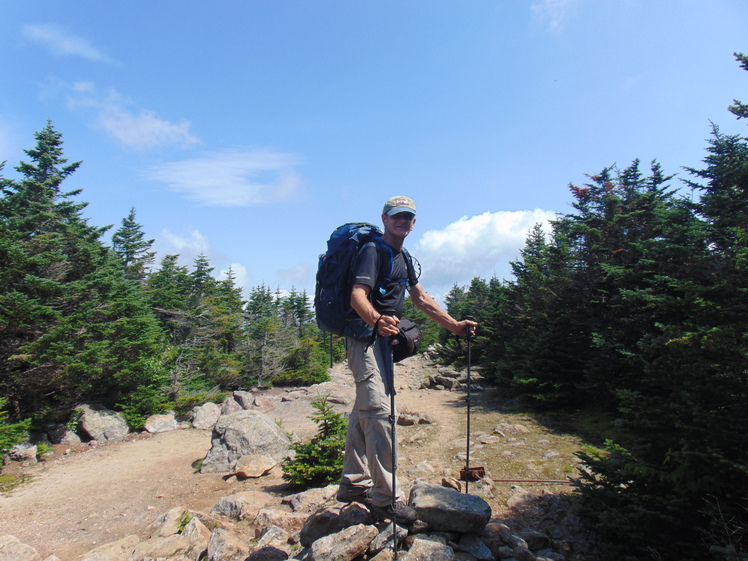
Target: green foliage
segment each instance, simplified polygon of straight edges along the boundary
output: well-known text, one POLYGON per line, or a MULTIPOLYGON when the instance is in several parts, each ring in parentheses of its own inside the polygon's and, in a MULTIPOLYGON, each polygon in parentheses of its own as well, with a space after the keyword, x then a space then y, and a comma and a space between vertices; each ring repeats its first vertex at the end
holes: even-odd
POLYGON ((26 440, 31 422, 30 419, 14 423, 8 423, 8 413, 4 410, 7 402, 6 398, 0 396, 0 464, 8 451, 14 446, 26 440))
MULTIPOLYGON (((533 405, 554 411, 589 410, 614 419, 605 451, 589 449, 581 457, 588 468, 576 484, 582 503, 597 532, 600 545, 612 559, 641 559, 657 555, 664 559, 705 558, 708 554, 701 529, 717 535, 719 527, 746 528, 746 511, 741 502, 748 494, 748 333, 745 328, 748 304, 748 141, 742 136, 723 135, 715 128, 703 169, 688 169, 694 179, 686 183, 700 197, 680 198, 656 162, 643 174, 637 160, 625 169, 605 168, 582 186, 571 186, 573 213, 558 217, 547 234, 537 227, 529 235, 519 260, 512 264, 515 279, 451 291, 449 311, 480 310, 479 332, 484 338, 478 352, 485 373, 497 382, 505 397, 518 396, 533 405), (706 498, 719 503, 719 516, 704 509, 706 498)), ((729 537, 731 530, 708 543, 725 558, 742 551, 729 537)), ((458 357, 458 347, 447 348, 458 357)))
POLYGON ((37 456, 41 456, 54 451, 54 448, 50 445, 44 442, 41 442, 37 443, 37 456))
POLYGON ((160 347, 161 333, 137 286, 125 277, 121 262, 99 240, 105 229, 89 226, 81 215, 86 203, 72 203, 71 198, 80 194, 80 190, 62 192, 61 185, 79 168, 79 163, 69 164, 62 156, 62 136, 49 124, 36 135, 37 146, 26 152, 31 161, 22 163, 15 169, 22 175, 19 181, 4 180, 0 205, 0 252, 4 265, 0 281, 0 392, 6 396, 16 417, 28 416, 41 410, 58 409, 65 410, 84 400, 97 401, 109 406, 140 385, 150 383, 151 370, 144 366, 160 347))
POLYGON ((291 447, 296 454, 294 458, 285 458, 283 465, 283 479, 299 487, 308 488, 327 485, 338 481, 342 471, 347 424, 345 417, 341 414, 335 412, 332 406, 328 401, 328 396, 318 396, 311 402, 317 413, 310 417, 318 427, 317 435, 308 443, 294 443, 291 447))
POLYGON ((174 405, 167 400, 162 388, 151 386, 139 386, 138 388, 124 397, 123 401, 117 404, 118 409, 120 409, 127 422, 129 427, 133 430, 142 430, 148 417, 154 414, 161 413, 167 410, 174 405))
POLYGON ((122 226, 112 235, 112 249, 120 258, 127 278, 131 280, 143 280, 146 275, 146 270, 155 259, 155 252, 149 251, 155 240, 145 240, 141 225, 135 221, 135 209, 131 208, 130 212, 126 218, 122 220, 122 226))

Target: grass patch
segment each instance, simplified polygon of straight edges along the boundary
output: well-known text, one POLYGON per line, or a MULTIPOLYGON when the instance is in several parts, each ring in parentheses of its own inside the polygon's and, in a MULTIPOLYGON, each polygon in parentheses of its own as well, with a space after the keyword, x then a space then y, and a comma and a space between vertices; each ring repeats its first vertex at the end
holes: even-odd
POLYGON ((22 484, 30 481, 31 477, 24 475, 19 476, 5 475, 0 475, 0 493, 5 495, 9 493, 16 488, 22 484))

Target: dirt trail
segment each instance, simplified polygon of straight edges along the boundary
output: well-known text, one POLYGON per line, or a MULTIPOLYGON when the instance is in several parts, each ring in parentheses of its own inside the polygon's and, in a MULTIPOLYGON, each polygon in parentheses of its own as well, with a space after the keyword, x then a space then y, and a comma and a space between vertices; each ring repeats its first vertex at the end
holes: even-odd
MULTIPOLYGON (((81 446, 82 451, 64 455, 61 446, 54 458, 22 469, 9 466, 5 473, 23 473, 32 479, 5 496, 0 496, 0 534, 10 534, 37 549, 42 556, 54 554, 64 561, 71 561, 95 547, 131 534, 139 534, 162 513, 176 505, 209 512, 220 497, 251 488, 269 493, 278 504, 285 489, 281 470, 277 468, 264 478, 243 481, 225 480, 220 475, 195 473, 192 464, 205 456, 210 447, 211 431, 178 430, 154 435, 143 433, 121 442, 105 443, 93 448, 81 446)), ((460 412, 455 406, 459 393, 410 390, 404 377, 398 392, 398 409, 429 413, 438 421, 430 435, 442 430, 439 441, 448 442, 460 432, 460 412)), ((308 417, 313 411, 308 399, 297 399, 267 413, 273 419, 281 422, 284 429, 305 440, 316 432, 316 426, 308 417)), ((432 452, 439 447, 405 443, 401 452, 403 470, 425 459, 433 463, 439 461, 432 452)), ((333 383, 349 384, 343 367, 337 365, 332 374, 333 383)), ((399 440, 407 439, 418 428, 400 427, 399 440)), ((336 410, 348 411, 350 404, 338 404, 336 410)), ((287 390, 276 389, 269 393, 282 393, 287 390)))

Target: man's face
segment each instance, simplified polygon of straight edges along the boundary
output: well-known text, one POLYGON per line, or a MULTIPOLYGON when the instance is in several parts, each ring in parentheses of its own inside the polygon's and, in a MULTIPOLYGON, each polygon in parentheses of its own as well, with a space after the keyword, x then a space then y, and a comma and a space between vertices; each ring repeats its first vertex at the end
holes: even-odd
POLYGON ((393 235, 404 238, 411 232, 415 224, 416 220, 415 216, 409 212, 401 212, 391 216, 384 213, 382 217, 385 229, 385 231, 393 235))

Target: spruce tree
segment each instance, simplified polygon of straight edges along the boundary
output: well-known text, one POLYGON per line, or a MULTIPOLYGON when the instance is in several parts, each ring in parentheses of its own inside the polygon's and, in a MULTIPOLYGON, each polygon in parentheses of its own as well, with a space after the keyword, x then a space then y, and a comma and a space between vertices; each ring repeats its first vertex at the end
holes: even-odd
POLYGON ((127 217, 122 220, 122 226, 112 235, 112 250, 120 257, 128 279, 141 281, 145 278, 148 268, 155 259, 155 252, 150 251, 155 239, 145 240, 141 225, 135 221, 136 213, 133 206, 127 217))
POLYGON ((21 163, 16 169, 21 175, 21 180, 4 180, 0 206, 2 275, 0 286, 0 386, 14 416, 69 408, 84 400, 98 400, 111 407, 125 394, 143 384, 149 385, 158 374, 145 364, 159 349, 160 333, 139 291, 127 284, 122 269, 100 239, 106 228, 90 227, 81 212, 87 204, 71 201, 82 190, 62 191, 61 186, 78 168, 80 163, 67 164, 62 151, 62 135, 48 122, 46 127, 35 135, 37 143, 34 149, 25 150, 31 161, 21 163))

